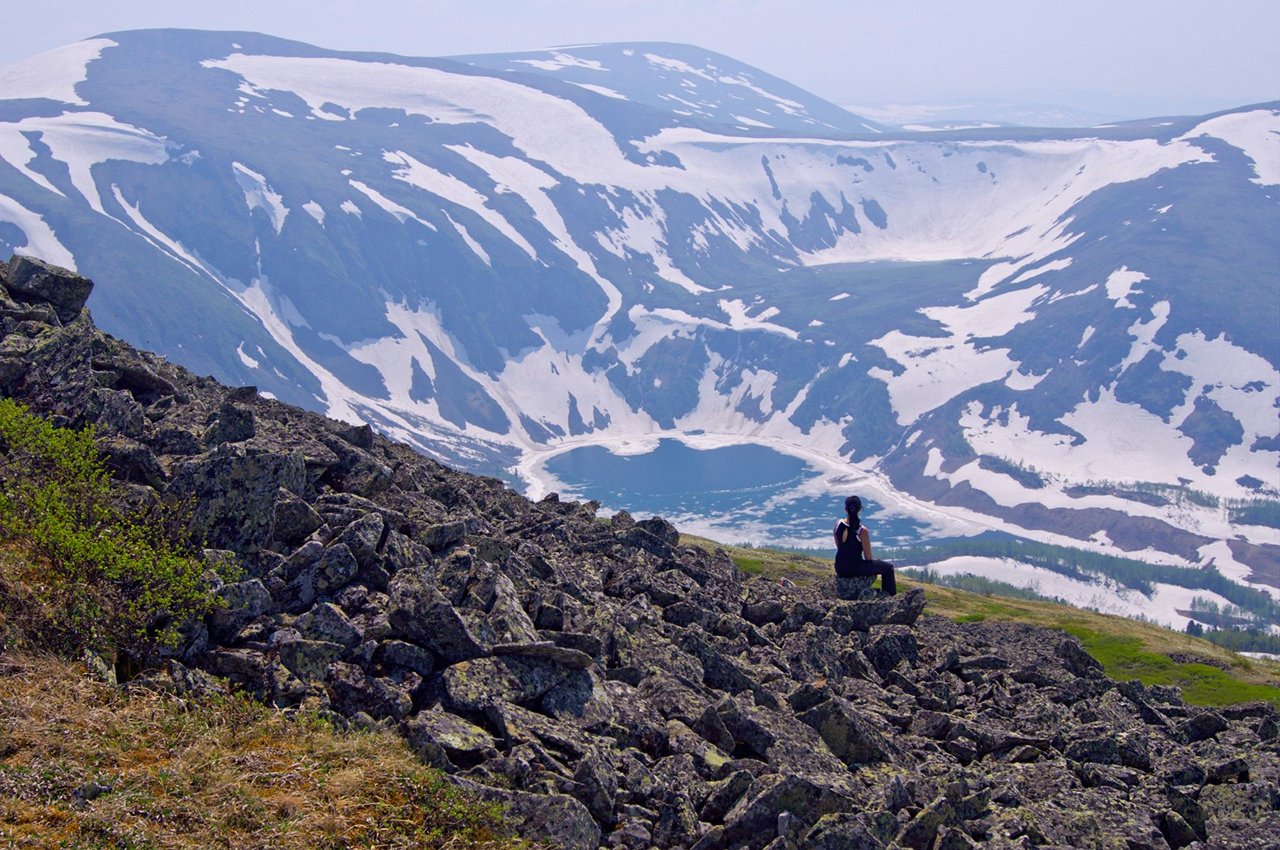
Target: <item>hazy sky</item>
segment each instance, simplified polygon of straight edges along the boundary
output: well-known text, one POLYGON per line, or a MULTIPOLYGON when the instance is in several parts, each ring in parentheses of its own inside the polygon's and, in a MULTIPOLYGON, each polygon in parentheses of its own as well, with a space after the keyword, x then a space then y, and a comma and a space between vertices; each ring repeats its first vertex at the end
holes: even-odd
POLYGON ((8 4, 0 64, 103 32, 152 27, 253 30, 337 49, 373 50, 425 56, 508 51, 599 41, 676 41, 692 43, 734 56, 841 104, 874 104, 980 96, 1041 97, 1083 108, 1122 103, 1151 115, 1167 112, 1202 112, 1280 98, 1280 1, 1255 0, 1069 0, 694 0, 222 0, 212 3, 185 3, 172 0, 44 0, 8 4))

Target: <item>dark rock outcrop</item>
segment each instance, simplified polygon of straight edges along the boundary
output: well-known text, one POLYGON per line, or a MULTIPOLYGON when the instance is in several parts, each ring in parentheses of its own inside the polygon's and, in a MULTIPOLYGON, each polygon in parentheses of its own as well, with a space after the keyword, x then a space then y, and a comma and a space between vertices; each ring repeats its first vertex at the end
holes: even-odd
POLYGON ((726 555, 680 545, 679 533, 662 519, 595 521, 595 504, 526 500, 496 480, 456 472, 371 432, 262 398, 250 388, 229 389, 100 333, 81 309, 92 285, 56 268, 18 258, 5 267, 0 302, 0 390, 62 425, 96 425, 112 468, 134 493, 194 498, 196 532, 242 567, 243 578, 218 590, 228 606, 210 615, 181 659, 167 662, 175 682, 206 682, 211 672, 277 706, 312 704, 341 722, 397 726, 420 756, 475 793, 505 804, 513 821, 552 846, 570 848, 881 848, 1274 846, 1280 831, 1280 712, 1268 703, 1206 711, 1184 703, 1175 689, 1112 682, 1072 637, 1006 621, 959 624, 925 615, 919 590, 891 599, 841 599, 834 585, 781 587, 741 576, 726 555))

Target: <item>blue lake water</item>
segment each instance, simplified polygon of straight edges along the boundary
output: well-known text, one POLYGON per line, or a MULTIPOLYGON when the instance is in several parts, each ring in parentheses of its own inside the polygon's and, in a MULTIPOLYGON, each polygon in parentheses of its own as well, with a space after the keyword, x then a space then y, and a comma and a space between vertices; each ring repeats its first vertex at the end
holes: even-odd
MULTIPOLYGON (((824 473, 802 460, 761 445, 739 445, 697 450, 676 439, 662 439, 650 453, 619 456, 600 446, 580 447, 548 459, 545 468, 563 484, 562 497, 598 500, 607 510, 625 509, 638 519, 653 515, 664 516, 686 532, 708 535, 722 542, 830 549, 831 527, 842 514, 846 492, 829 492, 823 484, 824 473)), ((864 503, 862 519, 872 530, 875 543, 893 545, 920 541, 927 527, 913 518, 888 512, 867 492, 858 492, 864 503)))

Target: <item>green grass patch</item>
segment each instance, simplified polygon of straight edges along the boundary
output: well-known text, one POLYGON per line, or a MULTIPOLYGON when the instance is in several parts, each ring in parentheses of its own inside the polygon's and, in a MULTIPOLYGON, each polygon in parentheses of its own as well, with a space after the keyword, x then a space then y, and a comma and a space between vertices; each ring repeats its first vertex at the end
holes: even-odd
POLYGON ((176 643, 182 623, 202 616, 215 604, 198 546, 186 533, 186 506, 159 497, 144 505, 130 504, 109 476, 90 429, 79 431, 53 426, 10 399, 0 399, 0 540, 28 556, 17 561, 18 569, 0 572, 0 613, 10 640, 74 655, 85 649, 107 652, 120 649, 141 658, 158 646, 176 643))
POLYGON ((979 613, 963 614, 956 617, 954 621, 961 623, 970 623, 981 622, 986 619, 986 615, 979 613))
MULTIPOLYGON (((1173 685, 1181 688, 1184 697, 1189 703, 1208 706, 1224 705, 1255 700, 1264 700, 1280 706, 1280 687, 1243 681, 1212 664, 1182 661, 1176 661, 1165 654, 1149 651, 1138 637, 1107 634, 1079 626, 1069 626, 1066 630, 1081 640, 1087 651, 1102 663, 1108 676, 1118 680, 1136 679, 1147 685, 1173 685)), ((1241 664, 1242 670, 1250 670, 1253 665, 1241 664)))
POLYGON ((732 559, 739 570, 745 574, 754 576, 763 574, 764 570, 764 560, 760 558, 754 558, 737 555, 732 557, 732 559))

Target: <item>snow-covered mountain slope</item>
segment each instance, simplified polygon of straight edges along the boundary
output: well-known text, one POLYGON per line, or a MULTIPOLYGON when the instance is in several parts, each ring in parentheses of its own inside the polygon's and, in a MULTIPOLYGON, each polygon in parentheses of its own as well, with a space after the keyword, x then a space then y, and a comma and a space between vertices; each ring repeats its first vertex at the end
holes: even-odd
POLYGON ((856 117, 727 58, 677 45, 608 45, 461 61, 336 52, 248 33, 145 31, 106 35, 0 70, 0 247, 79 269, 99 282, 90 305, 100 326, 197 369, 345 419, 363 420, 453 462, 494 471, 563 443, 700 432, 785 446, 877 472, 931 509, 1052 539, 1180 563, 1214 564, 1238 578, 1280 587, 1280 530, 1248 523, 1232 501, 1280 495, 1280 156, 1280 103, 1215 116, 1089 130, 874 134, 856 117))
POLYGON ((519 53, 451 57, 483 68, 550 76, 616 99, 652 107, 668 114, 673 125, 718 125, 744 131, 761 130, 775 132, 877 134, 884 128, 863 116, 855 115, 796 86, 732 58, 691 45, 666 43, 576 45, 519 53))

